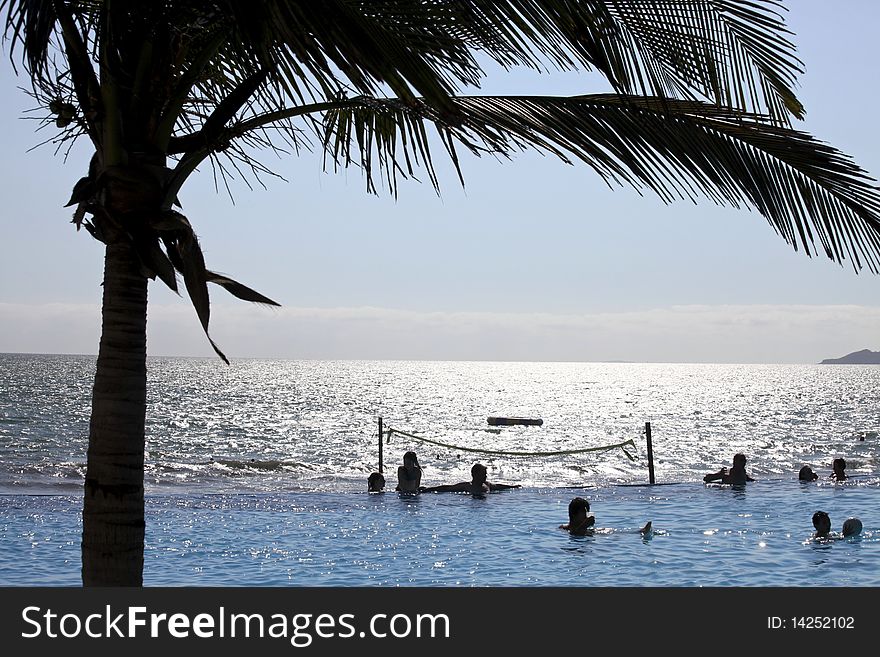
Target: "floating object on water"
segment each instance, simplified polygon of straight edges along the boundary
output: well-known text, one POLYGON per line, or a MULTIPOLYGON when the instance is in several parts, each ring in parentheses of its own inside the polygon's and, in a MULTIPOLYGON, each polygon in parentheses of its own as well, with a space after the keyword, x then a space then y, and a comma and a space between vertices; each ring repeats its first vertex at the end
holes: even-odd
POLYGON ((487 418, 488 424, 492 426, 507 426, 518 425, 539 426, 543 425, 543 420, 540 418, 529 418, 507 417, 494 417, 491 416, 487 418))

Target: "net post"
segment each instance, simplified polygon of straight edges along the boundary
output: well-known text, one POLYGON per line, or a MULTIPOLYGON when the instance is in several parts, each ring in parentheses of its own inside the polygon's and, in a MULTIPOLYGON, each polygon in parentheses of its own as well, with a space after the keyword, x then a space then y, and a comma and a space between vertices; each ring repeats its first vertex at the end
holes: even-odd
POLYGON ((383 474, 383 419, 380 415, 378 418, 378 464, 379 472, 383 474))
POLYGON ((652 446, 651 423, 646 421, 645 426, 645 431, 647 443, 647 449, 649 473, 649 484, 655 484, 655 480, 653 456, 652 446))

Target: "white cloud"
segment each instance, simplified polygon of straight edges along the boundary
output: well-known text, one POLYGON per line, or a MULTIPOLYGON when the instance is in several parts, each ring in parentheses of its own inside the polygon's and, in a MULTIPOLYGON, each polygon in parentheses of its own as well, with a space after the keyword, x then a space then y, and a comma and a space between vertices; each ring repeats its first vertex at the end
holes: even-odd
MULTIPOLYGON (((257 357, 345 359, 560 360, 564 361, 747 362, 813 362, 864 348, 879 349, 880 307, 853 305, 686 305, 637 311, 561 315, 535 313, 429 312, 367 307, 355 308, 292 308, 270 309, 216 304, 212 313, 212 336, 230 357, 257 357)), ((0 351, 51 353, 95 353, 99 338, 100 308, 84 304, 0 304, 0 351)), ((192 308, 183 303, 150 305, 148 325, 148 352, 154 355, 212 355, 192 308)))

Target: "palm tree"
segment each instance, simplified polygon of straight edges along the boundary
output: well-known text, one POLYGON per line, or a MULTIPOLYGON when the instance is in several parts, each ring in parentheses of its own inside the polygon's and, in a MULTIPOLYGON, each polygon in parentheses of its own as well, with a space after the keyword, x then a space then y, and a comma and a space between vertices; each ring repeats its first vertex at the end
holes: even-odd
POLYGON ((458 169, 458 149, 506 158, 523 149, 535 149, 588 165, 608 182, 653 190, 663 199, 707 197, 714 202, 756 208, 789 245, 877 273, 880 253, 880 194, 869 177, 842 153, 791 127, 804 111, 792 90, 800 67, 782 17, 783 6, 772 0, 183 0, 2 0, 10 57, 30 77, 33 98, 56 128, 59 148, 84 136, 95 149, 87 172, 73 189, 74 223, 105 244, 102 334, 94 386, 83 513, 82 576, 84 585, 141 585, 145 528, 143 494, 147 283, 157 277, 174 291, 180 275, 207 336, 210 312, 207 283, 213 283, 246 300, 274 305, 269 298, 207 269, 191 222, 174 207, 181 187, 207 159, 220 174, 259 178, 271 172, 255 159, 258 149, 322 148, 333 168, 360 166, 371 192, 383 185, 395 194, 400 181, 422 170, 438 189, 432 154, 439 147, 458 169), (608 80, 610 93, 570 97, 472 96, 491 61, 505 68, 594 71, 608 80))

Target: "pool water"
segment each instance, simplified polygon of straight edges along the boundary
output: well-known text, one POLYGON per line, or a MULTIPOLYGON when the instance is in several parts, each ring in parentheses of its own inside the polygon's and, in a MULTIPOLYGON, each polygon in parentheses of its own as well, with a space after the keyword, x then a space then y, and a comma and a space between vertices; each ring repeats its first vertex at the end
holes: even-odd
MULTIPOLYGON (((880 521, 877 516, 877 480, 836 484, 778 480, 756 482, 740 488, 687 483, 675 485, 565 489, 528 488, 475 497, 467 494, 327 493, 246 494, 185 496, 157 495, 147 499, 147 538, 144 579, 146 586, 527 586, 880 586, 880 521), (597 531, 591 536, 573 537, 557 527, 567 521, 567 504, 573 496, 587 497, 595 514, 597 531), (848 516, 860 516, 865 528, 859 537, 812 540, 811 514, 819 508, 829 513, 836 533, 848 516), (642 537, 637 530, 651 519, 654 532, 642 537)), ((81 497, 8 495, 0 497, 0 585, 80 585, 81 497)))

